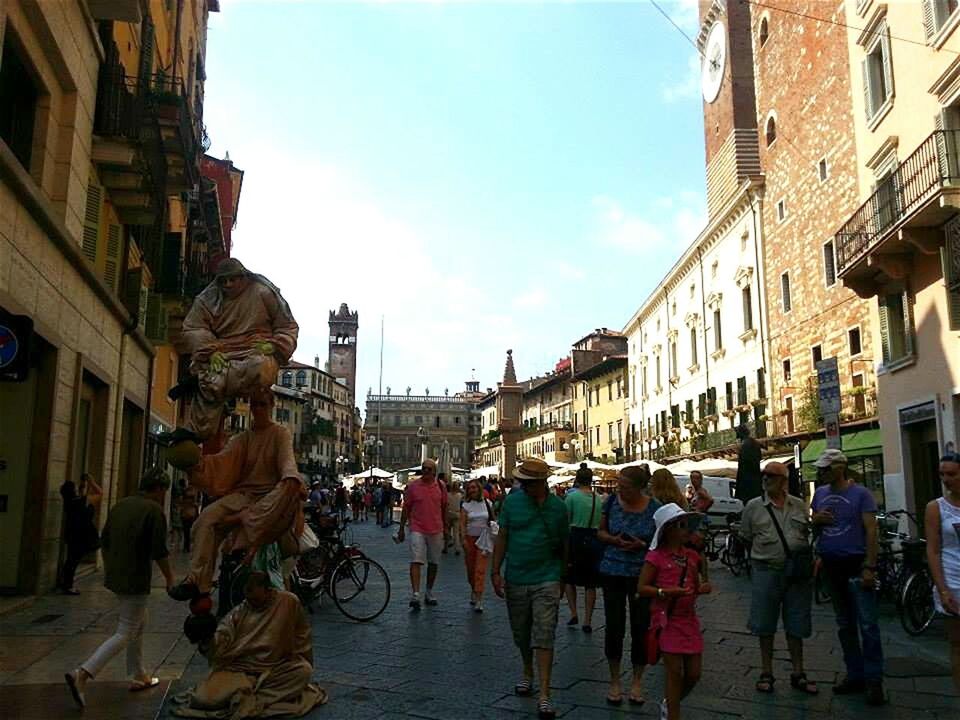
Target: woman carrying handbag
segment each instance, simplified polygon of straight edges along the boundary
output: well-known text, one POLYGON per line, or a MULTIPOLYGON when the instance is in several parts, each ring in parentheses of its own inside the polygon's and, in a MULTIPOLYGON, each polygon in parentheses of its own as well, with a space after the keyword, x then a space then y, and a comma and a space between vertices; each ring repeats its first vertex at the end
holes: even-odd
POLYGON ((593 613, 600 581, 599 566, 604 550, 597 537, 603 506, 602 502, 592 488, 593 474, 589 468, 581 468, 576 472, 575 489, 566 496, 565 500, 570 528, 567 572, 566 577, 566 595, 571 615, 567 627, 575 628, 579 621, 577 606, 577 587, 583 587, 585 592, 583 633, 591 633, 593 613))
POLYGON ((467 578, 471 588, 470 604, 477 613, 483 613, 483 597, 488 559, 493 547, 494 528, 492 504, 484 498, 483 487, 478 480, 470 480, 465 488, 463 500, 460 507, 459 533, 464 550, 467 578))

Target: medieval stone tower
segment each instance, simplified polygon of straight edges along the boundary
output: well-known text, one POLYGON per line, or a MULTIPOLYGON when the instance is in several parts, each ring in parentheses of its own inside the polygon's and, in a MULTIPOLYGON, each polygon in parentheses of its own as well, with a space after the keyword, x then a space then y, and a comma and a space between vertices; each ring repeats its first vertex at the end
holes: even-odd
POLYGON ((343 302, 337 312, 329 311, 329 371, 335 378, 345 378, 352 402, 355 397, 355 386, 356 382, 358 313, 350 311, 347 304, 343 302))

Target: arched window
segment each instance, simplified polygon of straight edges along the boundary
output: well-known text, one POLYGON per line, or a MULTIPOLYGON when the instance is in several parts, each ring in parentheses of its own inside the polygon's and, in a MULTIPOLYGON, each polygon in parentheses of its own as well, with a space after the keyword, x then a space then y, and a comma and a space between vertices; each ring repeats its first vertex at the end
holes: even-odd
POLYGON ((296 383, 297 387, 304 387, 307 383, 305 370, 299 370, 296 374, 296 383))
POLYGON ((765 131, 765 138, 767 146, 769 146, 776 140, 777 136, 776 118, 772 115, 767 120, 765 131))
POLYGON ((758 36, 759 42, 759 47, 763 47, 766 43, 769 37, 769 25, 767 17, 763 17, 760 23, 758 36))
POLYGON ((293 377, 292 372, 288 371, 284 371, 282 375, 282 379, 281 384, 285 387, 292 387, 292 381, 293 377))

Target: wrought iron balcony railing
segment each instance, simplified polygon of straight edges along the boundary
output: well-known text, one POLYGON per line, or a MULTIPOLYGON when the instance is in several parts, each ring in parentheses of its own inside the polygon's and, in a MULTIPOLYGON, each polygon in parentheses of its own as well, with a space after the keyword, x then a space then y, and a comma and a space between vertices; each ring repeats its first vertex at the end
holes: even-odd
POLYGON ((854 264, 884 240, 898 224, 923 205, 945 187, 960 180, 960 159, 957 154, 960 143, 960 130, 936 130, 891 173, 880 182, 873 193, 836 234, 835 241, 838 274, 842 276, 854 264))

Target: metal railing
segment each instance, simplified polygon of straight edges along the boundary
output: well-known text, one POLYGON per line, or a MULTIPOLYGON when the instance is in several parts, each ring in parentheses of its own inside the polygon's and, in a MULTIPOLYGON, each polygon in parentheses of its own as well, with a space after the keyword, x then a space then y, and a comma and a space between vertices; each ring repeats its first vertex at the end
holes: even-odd
POLYGON ((835 235, 837 270, 840 275, 875 246, 898 223, 928 200, 939 190, 949 183, 960 180, 960 163, 957 150, 960 145, 960 130, 936 130, 891 173, 878 184, 875 191, 835 235))

